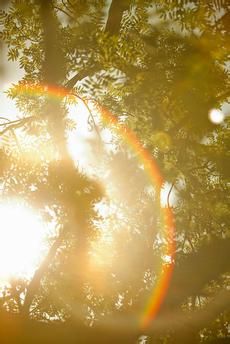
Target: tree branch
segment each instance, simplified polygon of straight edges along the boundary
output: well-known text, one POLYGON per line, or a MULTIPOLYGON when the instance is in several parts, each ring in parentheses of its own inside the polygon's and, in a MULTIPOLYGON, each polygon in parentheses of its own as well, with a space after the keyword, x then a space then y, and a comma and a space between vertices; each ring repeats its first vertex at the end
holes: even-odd
POLYGON ((6 133, 7 131, 19 128, 20 127, 27 123, 28 123, 34 119, 36 118, 33 116, 29 116, 31 117, 27 117, 19 120, 12 121, 8 123, 0 124, 1 126, 5 125, 7 127, 5 128, 1 131, 0 132, 0 136, 6 133))
POLYGON ((53 6, 54 8, 55 9, 59 11, 60 11, 73 20, 75 19, 72 15, 63 9, 57 6, 53 6))
POLYGON ((90 77, 91 76, 97 72, 101 69, 101 67, 97 62, 94 66, 83 69, 79 72, 77 72, 70 80, 69 79, 65 85, 66 88, 71 89, 73 88, 78 81, 80 81, 86 77, 90 77))
POLYGON ((112 0, 111 4, 109 9, 108 16, 105 28, 105 32, 107 32, 111 35, 115 35, 119 33, 120 26, 123 14, 123 12, 129 8, 130 2, 129 0, 112 0))
MULTIPOLYGON (((94 64, 94 66, 82 69, 81 71, 76 73, 70 80, 68 80, 64 86, 70 90, 74 87, 77 82, 83 80, 84 78, 93 76, 96 73, 104 69, 102 65, 97 62, 97 63, 94 64)), ((127 65, 123 66, 120 62, 120 64, 114 65, 113 67, 119 70, 123 73, 128 76, 135 74, 143 70, 144 69, 137 66, 127 65)))
POLYGON ((54 242, 49 251, 46 257, 43 262, 37 270, 34 275, 28 287, 27 288, 27 292, 25 296, 24 303, 22 307, 22 314, 25 316, 29 316, 29 310, 34 297, 39 288, 41 280, 55 256, 58 248, 59 248, 64 238, 65 232, 63 229, 62 231, 54 242))

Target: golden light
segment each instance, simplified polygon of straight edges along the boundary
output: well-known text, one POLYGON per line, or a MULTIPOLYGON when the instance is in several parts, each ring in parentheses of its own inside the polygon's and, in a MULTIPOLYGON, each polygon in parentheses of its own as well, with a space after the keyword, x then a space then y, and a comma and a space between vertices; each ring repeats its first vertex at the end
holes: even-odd
POLYGON ((30 209, 24 206, 14 203, 10 204, 0 204, 0 224, 1 222, 0 231, 0 280, 4 281, 12 278, 29 278, 33 275, 34 271, 41 260, 43 256, 45 246, 44 241, 46 232, 43 224, 37 215, 30 209))
POLYGON ((209 118, 211 122, 215 124, 219 124, 223 122, 224 118, 224 113, 221 111, 217 109, 214 109, 210 110, 209 114, 209 118))
POLYGON ((80 102, 76 103, 78 104, 70 105, 68 109, 68 118, 74 121, 77 127, 73 130, 68 132, 67 141, 68 146, 68 150, 73 160, 78 167, 88 170, 89 166, 92 162, 93 154, 92 155, 91 140, 95 134, 94 132, 89 130, 88 118, 89 114, 87 109, 83 102, 78 101, 80 102))

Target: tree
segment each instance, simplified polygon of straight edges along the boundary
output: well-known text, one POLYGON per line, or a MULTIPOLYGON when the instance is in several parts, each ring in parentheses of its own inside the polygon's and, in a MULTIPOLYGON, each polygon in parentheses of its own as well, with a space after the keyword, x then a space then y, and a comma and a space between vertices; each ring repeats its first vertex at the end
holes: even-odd
MULTIPOLYGON (((208 115, 212 109, 218 109, 229 100, 228 37, 229 5, 227 1, 157 1, 85 1, 15 1, 10 2, 9 7, 1 12, 1 35, 8 47, 8 59, 18 60, 25 73, 23 79, 9 90, 9 96, 15 100, 25 116, 15 121, 2 120, 0 134, 9 137, 1 153, 1 178, 4 185, 2 194, 4 199, 19 195, 44 215, 51 210, 59 230, 51 245, 49 253, 30 281, 16 281, 2 296, 2 338, 9 337, 8 326, 19 327, 21 332, 16 333, 16 340, 30 342, 35 330, 38 335, 37 341, 74 342, 106 342, 132 343, 142 334, 146 334, 150 342, 180 343, 189 342, 193 343, 227 340, 228 270, 229 235, 227 225, 229 210, 226 204, 228 169, 228 116, 221 125, 212 124, 208 115), (157 188, 151 190, 151 184, 136 157, 137 151, 127 148, 120 131, 113 139, 117 151, 106 152, 102 134, 105 124, 95 109, 115 115, 109 117, 110 127, 123 125, 137 135, 148 152, 156 161, 166 182, 170 185, 165 210, 173 208, 175 224, 176 259, 172 256, 165 262, 164 252, 171 238, 165 236, 157 188), (99 168, 107 170, 106 189, 101 187, 100 179, 94 180, 75 167, 67 148, 67 131, 74 125, 67 117, 69 105, 78 100, 88 107, 90 123, 98 135, 94 142, 94 153, 100 161, 99 168), (153 261, 166 266, 175 265, 170 287, 156 318, 144 329, 134 325, 132 320, 143 306, 145 300, 154 286, 160 272, 153 261), (111 235, 113 244, 110 248, 111 263, 90 271, 89 255, 95 242, 100 242, 102 228, 111 235), (34 137, 36 144, 29 149, 35 157, 38 147, 42 153, 32 160, 22 151, 15 149, 18 132, 25 137, 34 137), (111 214, 102 218, 95 207, 101 201, 111 214), (44 146, 50 146, 50 153, 44 153, 44 146), (172 191, 177 199, 171 202, 172 191), (57 96, 55 100, 49 97, 50 93, 57 96), (108 198, 109 191, 113 196, 112 200, 108 198), (19 295, 25 297, 21 303, 19 295), (100 283, 95 283, 96 276, 100 283)), ((106 245, 102 240, 99 252, 106 245)))

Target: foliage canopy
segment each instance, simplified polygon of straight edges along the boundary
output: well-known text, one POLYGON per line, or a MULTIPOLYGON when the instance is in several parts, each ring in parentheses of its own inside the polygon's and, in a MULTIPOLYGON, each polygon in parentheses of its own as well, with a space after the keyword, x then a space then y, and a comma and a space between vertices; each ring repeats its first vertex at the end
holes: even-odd
POLYGON ((0 131, 3 144, 0 152, 1 196, 4 201, 18 197, 37 209, 48 222, 55 221, 56 235, 50 238, 50 250, 31 280, 14 280, 6 287, 0 299, 2 323, 6 324, 0 335, 9 337, 9 324, 20 324, 22 340, 30 342, 34 329, 38 335, 36 341, 77 342, 134 343, 140 335, 147 334, 147 341, 155 343, 217 342, 228 338, 229 275, 229 236, 228 227, 229 209, 226 196, 228 188, 229 116, 219 126, 210 121, 209 114, 212 109, 219 109, 229 101, 229 40, 230 6, 228 0, 186 1, 114 0, 110 1, 52 0, 12 0, 0 11, 1 37, 7 46, 9 60, 17 61, 24 72, 23 79, 9 89, 8 94, 15 101, 23 116, 15 120, 1 118, 0 131), (168 264, 176 265, 167 295, 156 318, 144 332, 128 320, 137 315, 154 287, 159 274, 158 266, 164 264, 163 252, 170 239, 166 236, 161 216, 163 208, 172 208, 175 219, 176 258, 168 264), (117 134, 112 139, 114 149, 106 149, 103 134, 107 125, 97 114, 95 103, 109 110, 121 124, 133 131, 160 168, 167 191, 167 201, 163 206, 159 201, 159 196, 147 177, 133 150, 128 147, 121 135, 117 134), (88 107, 90 127, 95 133, 90 140, 94 173, 77 167, 68 150, 68 133, 75 130, 78 136, 78 124, 68 117, 70 107, 82 102, 88 107), (68 91, 71 96, 51 99, 46 87, 68 91), (113 319, 122 319, 116 326, 109 323, 113 319), (36 93, 29 91, 37 87, 36 93))

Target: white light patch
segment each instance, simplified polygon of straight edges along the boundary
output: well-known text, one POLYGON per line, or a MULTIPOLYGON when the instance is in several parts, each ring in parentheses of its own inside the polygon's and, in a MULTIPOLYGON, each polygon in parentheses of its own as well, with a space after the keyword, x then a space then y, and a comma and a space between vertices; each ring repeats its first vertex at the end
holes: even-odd
POLYGON ((13 277, 16 278, 31 278, 36 268, 41 261, 44 255, 45 244, 44 244, 46 232, 44 226, 45 226, 41 221, 38 216, 29 209, 23 206, 12 203, 13 204, 0 204, 0 220, 1 224, 0 229, 0 280, 5 281, 13 277))
POLYGON ((210 110, 209 114, 209 118, 211 122, 215 124, 219 124, 223 122, 224 118, 225 117, 223 112, 217 109, 214 109, 210 110))
POLYGON ((76 129, 68 132, 68 139, 67 137, 68 145, 68 149, 71 156, 76 165, 81 168, 85 170, 89 170, 93 162, 95 162, 95 157, 93 153, 93 147, 92 143, 94 142, 95 138, 95 130, 89 130, 89 122, 88 124, 89 113, 86 107, 83 102, 79 102, 77 105, 73 105, 69 106, 69 118, 76 123, 76 129))

